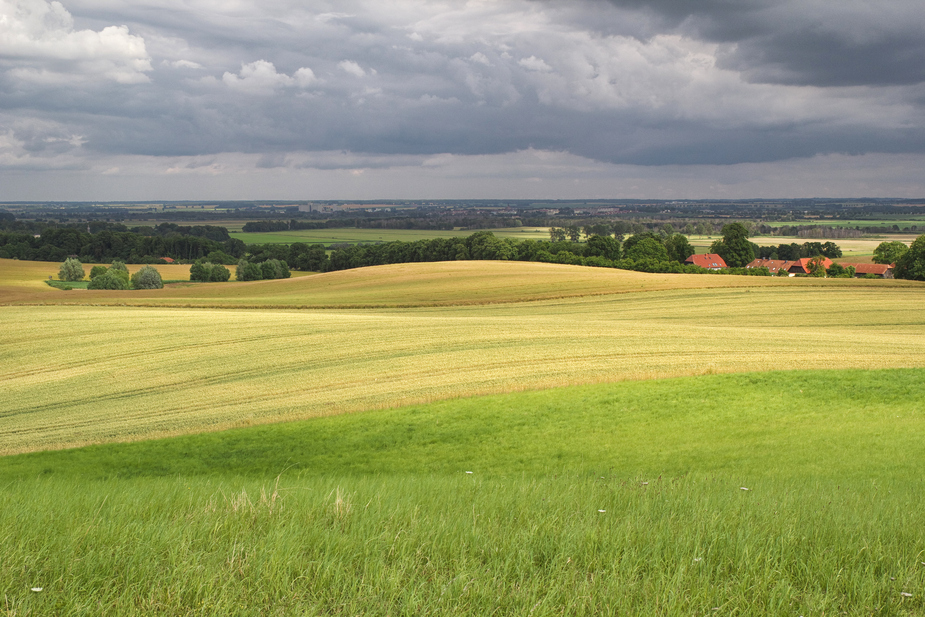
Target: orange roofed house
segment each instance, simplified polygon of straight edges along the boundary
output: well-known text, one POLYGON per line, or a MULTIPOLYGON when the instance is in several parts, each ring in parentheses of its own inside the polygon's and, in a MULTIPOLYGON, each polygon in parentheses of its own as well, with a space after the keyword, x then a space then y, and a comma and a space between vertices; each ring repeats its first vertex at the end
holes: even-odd
POLYGON ((894 264, 857 264, 843 263, 840 265, 847 267, 852 265, 855 269, 855 277, 862 277, 868 274, 871 274, 883 278, 893 279, 893 270, 894 264))
POLYGON ((708 269, 723 269, 728 267, 727 265, 721 256, 717 254, 697 254, 689 256, 685 261, 686 264, 693 264, 708 269))
POLYGON ((776 275, 780 271, 789 272, 789 268, 797 263, 796 261, 764 259, 758 258, 746 265, 747 269, 766 267, 772 275, 776 275))
MULTIPOLYGON (((801 259, 790 262, 791 264, 787 269, 788 272, 792 274, 810 274, 810 263, 814 258, 801 258, 801 259)), ((828 258, 824 258, 823 264, 826 269, 830 268, 834 262, 828 258)))

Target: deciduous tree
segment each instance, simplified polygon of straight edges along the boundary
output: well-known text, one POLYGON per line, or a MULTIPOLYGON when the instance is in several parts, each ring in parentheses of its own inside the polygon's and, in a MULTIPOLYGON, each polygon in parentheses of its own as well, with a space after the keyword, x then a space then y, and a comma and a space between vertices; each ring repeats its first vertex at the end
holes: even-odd
POLYGON ((163 287, 162 279, 158 271, 152 266, 146 265, 137 271, 131 278, 132 286, 137 289, 158 289, 163 287))
POLYGON ((897 263, 903 255, 907 253, 910 249, 903 242, 895 241, 881 243, 874 249, 873 258, 874 263, 881 264, 890 264, 897 263))
POLYGON ((894 276, 899 278, 925 281, 925 235, 918 237, 911 245, 908 250, 896 262, 896 266, 894 270, 894 276))
POLYGON ((748 241, 748 231, 745 226, 738 222, 725 225, 722 229, 723 238, 713 243, 710 251, 721 256, 729 267, 744 267, 754 259, 754 251, 752 243, 748 241))
POLYGON ((81 263, 77 258, 69 258, 64 261, 59 270, 59 279, 63 281, 79 281, 83 279, 85 275, 85 272, 81 263))

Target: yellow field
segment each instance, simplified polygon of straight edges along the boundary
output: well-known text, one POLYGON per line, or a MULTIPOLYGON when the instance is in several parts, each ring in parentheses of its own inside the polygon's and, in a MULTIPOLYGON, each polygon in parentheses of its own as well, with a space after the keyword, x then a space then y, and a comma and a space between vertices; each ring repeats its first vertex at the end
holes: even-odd
MULTIPOLYGON (((23 262, 0 259, 0 305, 32 304, 95 305, 154 307, 241 308, 368 308, 443 306, 500 303, 676 289, 712 289, 777 287, 788 288, 818 287, 827 288, 905 288, 922 289, 922 283, 894 280, 861 280, 693 275, 651 274, 618 270, 523 262, 447 262, 420 264, 402 264, 319 274, 293 273, 293 279, 217 284, 172 284, 161 290, 115 291, 57 290, 42 282, 51 266, 57 273, 57 265, 44 262, 23 262)), ((164 279, 188 278, 189 266, 159 266, 164 279)))
MULTIPOLYGON (((912 367, 925 365, 925 287, 922 283, 648 274, 553 265, 488 262, 458 262, 450 264, 409 264, 250 284, 198 285, 154 292, 81 292, 41 291, 47 305, 0 306, 0 383, 0 454, 193 432, 456 397, 582 383, 771 369, 912 367), (52 304, 61 300, 103 304, 136 302, 135 294, 144 294, 143 302, 274 305, 380 305, 364 309, 208 309, 52 304), (399 309, 400 305, 453 304, 399 309)), ((31 288, 11 275, 0 290, 31 288)))

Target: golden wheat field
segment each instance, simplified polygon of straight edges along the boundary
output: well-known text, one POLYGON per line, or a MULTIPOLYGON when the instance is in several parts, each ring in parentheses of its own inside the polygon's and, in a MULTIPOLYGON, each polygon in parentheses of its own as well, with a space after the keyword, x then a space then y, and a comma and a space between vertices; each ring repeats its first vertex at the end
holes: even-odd
MULTIPOLYGON (((585 383, 771 369, 914 367, 925 365, 925 285, 884 281, 800 281, 749 277, 662 275, 540 264, 459 262, 452 264, 411 264, 342 272, 264 284, 200 285, 146 293, 148 303, 179 300, 175 293, 192 290, 212 302, 256 304, 265 288, 271 305, 343 304, 380 306, 376 308, 291 309, 190 308, 37 304, 0 306, 0 383, 0 454, 194 432, 457 397, 585 383), (428 301, 446 306, 398 307, 428 301)), ((92 293, 75 291, 52 294, 61 299, 92 293)), ((109 293, 99 304, 119 302, 109 293)))
MULTIPOLYGON (((837 287, 882 289, 902 287, 922 290, 922 283, 894 280, 831 279, 724 276, 712 275, 651 274, 619 270, 524 262, 478 261, 400 264, 319 274, 294 272, 292 279, 229 283, 225 284, 173 283, 160 290, 108 291, 73 290, 67 291, 51 288, 42 281, 59 266, 45 262, 24 262, 0 259, 0 304, 39 304, 217 308, 375 308, 502 303, 647 291, 773 287, 789 288, 812 287, 837 287)), ((189 279, 189 265, 158 266, 165 280, 189 279)))

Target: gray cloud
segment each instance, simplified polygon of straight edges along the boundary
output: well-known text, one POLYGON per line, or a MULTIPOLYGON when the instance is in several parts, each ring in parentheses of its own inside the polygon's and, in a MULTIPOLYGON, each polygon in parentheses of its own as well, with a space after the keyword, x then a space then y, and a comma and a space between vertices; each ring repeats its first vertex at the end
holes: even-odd
POLYGON ((818 86, 903 85, 925 83, 925 11, 917 0, 888 0, 884 2, 832 2, 824 0, 707 0, 698 3, 681 0, 610 0, 611 4, 622 9, 640 11, 648 15, 663 28, 726 44, 727 48, 721 58, 721 66, 743 72, 747 79, 759 82, 818 86))
POLYGON ((320 2, 240 2, 221 10, 205 0, 158 0, 141 6, 126 0, 75 0, 60 6, 43 0, 0 0, 7 35, 0 47, 0 137, 0 165, 21 168, 31 156, 69 169, 79 157, 208 157, 225 153, 252 154, 255 169, 385 169, 418 165, 433 154, 498 155, 528 150, 570 153, 603 163, 653 166, 735 164, 788 160, 826 154, 925 153, 925 17, 914 2, 895 0, 873 6, 822 1, 708 0, 696 3, 666 0, 510 0, 487 3, 450 2, 439 6, 417 0, 320 2), (330 152, 351 153, 330 162, 330 152))

